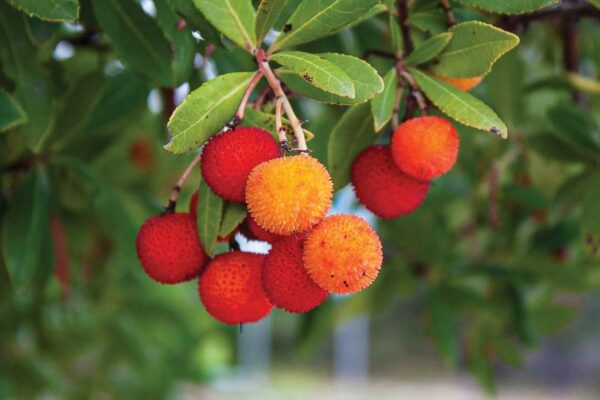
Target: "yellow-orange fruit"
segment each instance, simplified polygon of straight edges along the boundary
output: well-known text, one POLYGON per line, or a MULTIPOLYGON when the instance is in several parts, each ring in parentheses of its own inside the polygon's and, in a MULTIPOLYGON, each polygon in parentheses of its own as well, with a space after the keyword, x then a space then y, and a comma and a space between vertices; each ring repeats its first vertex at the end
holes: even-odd
POLYGON ((448 77, 440 75, 434 75, 442 80, 463 91, 468 91, 472 89, 476 86, 481 82, 482 78, 481 76, 468 78, 458 78, 448 77))
POLYGON ((343 214, 331 216, 325 219, 310 232, 304 244, 303 258, 305 267, 309 275, 318 286, 331 293, 344 294, 357 292, 369 286, 378 275, 382 262, 382 247, 378 235, 365 220, 354 215, 343 214))
POLYGON ((427 181, 445 174, 453 167, 457 159, 459 144, 459 138, 456 130, 450 122, 443 118, 435 116, 424 116, 410 119, 400 125, 396 130, 392 138, 391 147, 393 160, 402 172, 417 179, 427 181))
POLYGON ((333 186, 329 174, 324 166, 314 158, 306 155, 277 158, 264 162, 253 169, 248 178, 246 189, 246 200, 249 212, 254 220, 261 228, 278 235, 288 235, 306 231, 324 218, 331 205, 333 186))

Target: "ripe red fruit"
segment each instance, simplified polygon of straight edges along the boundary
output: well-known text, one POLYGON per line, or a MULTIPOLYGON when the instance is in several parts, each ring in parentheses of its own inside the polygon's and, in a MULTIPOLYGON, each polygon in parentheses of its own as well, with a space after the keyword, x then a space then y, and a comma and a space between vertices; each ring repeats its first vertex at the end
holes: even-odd
POLYGON ((351 180, 360 203, 375 214, 383 218, 395 218, 412 212, 423 202, 430 186, 429 182, 417 180, 403 173, 394 163, 389 146, 381 145, 375 145, 367 148, 360 153, 353 163, 351 173, 351 180))
POLYGON ((240 127, 214 136, 205 146, 202 153, 201 168, 202 174, 209 187, 218 195, 224 199, 240 203, 244 202, 246 183, 251 170, 260 163, 270 160, 279 156, 279 147, 271 135, 264 130, 252 127, 240 127))
POLYGON ((247 218, 247 226, 252 236, 254 236, 256 239, 270 243, 274 242, 283 237, 281 236, 267 231, 259 226, 250 215, 247 218))
POLYGON ((268 297, 275 306, 292 313, 304 313, 320 305, 327 297, 327 292, 318 286, 309 276, 304 267, 303 258, 303 246, 306 235, 297 235, 284 237, 272 244, 272 247, 263 264, 262 277, 263 286, 268 297))
POLYGON ((183 282, 191 279, 199 274, 208 257, 202 248, 197 232, 195 220, 191 214, 185 213, 174 213, 152 217, 147 220, 141 227, 137 237, 136 244, 137 255, 142 267, 149 277, 157 281, 163 283, 171 284, 183 282))
POLYGON ((393 158, 397 166, 405 173, 417 179, 428 181, 447 173, 452 168, 456 161, 459 145, 459 138, 456 130, 450 122, 442 118, 434 116, 425 116, 411 119, 401 124, 396 130, 392 138, 391 149, 393 158))
POLYGON ((201 301, 210 315, 221 322, 228 324, 238 324, 255 322, 265 317, 273 307, 266 295, 261 284, 261 266, 266 256, 263 255, 237 251, 217 255, 207 266, 200 278, 198 288, 201 301))

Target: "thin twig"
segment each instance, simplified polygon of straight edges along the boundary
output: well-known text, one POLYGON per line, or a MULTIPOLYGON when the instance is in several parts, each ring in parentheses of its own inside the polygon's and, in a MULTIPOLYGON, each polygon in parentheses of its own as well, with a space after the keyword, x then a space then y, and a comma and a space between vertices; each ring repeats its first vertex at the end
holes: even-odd
POLYGON ((401 102, 404 86, 403 81, 399 79, 398 82, 396 92, 396 97, 395 97, 391 124, 392 122, 392 128, 395 130, 399 125, 399 110, 401 102))
POLYGON ((172 189, 169 198, 169 202, 164 211, 163 214, 169 214, 174 212, 176 205, 178 197, 182 187, 192 171, 195 166, 200 162, 201 158, 201 153, 199 153, 194 158, 189 164, 175 185, 172 189))
POLYGON ((273 91, 277 99, 281 99, 283 108, 294 131, 297 143, 297 150, 301 152, 307 152, 308 150, 303 130, 300 121, 297 117, 283 89, 279 80, 275 75, 270 66, 266 57, 264 50, 260 48, 256 50, 255 55, 259 67, 273 91))
POLYGON ((414 45, 410 33, 410 29, 408 21, 408 0, 397 0, 398 16, 398 20, 401 30, 403 41, 403 56, 405 57, 409 54, 414 50, 414 45))
POLYGON ((411 94, 415 99, 418 105, 422 115, 427 114, 427 103, 425 98, 412 76, 407 71, 403 69, 399 69, 398 74, 404 79, 408 82, 411 88, 411 94))
POLYGON ((449 2, 449 0, 440 0, 441 5, 446 15, 448 27, 452 27, 452 26, 456 25, 456 20, 451 6, 449 2))
POLYGON ((236 112, 233 118, 228 122, 227 127, 232 129, 239 125, 242 121, 244 117, 245 113, 246 106, 251 95, 251 94, 263 75, 262 70, 257 70, 250 82, 248 87, 245 92, 236 112))
POLYGON ((253 108, 260 110, 263 106, 270 94, 272 94, 272 91, 269 85, 267 85, 261 89, 258 95, 253 104, 253 108))

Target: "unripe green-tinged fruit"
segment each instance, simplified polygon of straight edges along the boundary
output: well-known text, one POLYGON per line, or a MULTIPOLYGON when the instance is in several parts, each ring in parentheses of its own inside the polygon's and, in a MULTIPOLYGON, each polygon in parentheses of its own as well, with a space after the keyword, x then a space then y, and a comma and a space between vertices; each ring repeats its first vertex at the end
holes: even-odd
POLYGON ((261 266, 265 259, 264 255, 249 253, 237 251, 217 255, 208 265, 199 280, 199 296, 207 311, 210 315, 221 322, 228 324, 238 324, 256 322, 268 315, 273 306, 269 301, 263 289, 261 281, 261 266))
POLYGON ((320 305, 327 297, 327 292, 318 286, 309 276, 304 267, 303 258, 303 245, 306 234, 297 235, 284 237, 273 243, 272 247, 263 264, 262 277, 263 286, 271 302, 277 307, 292 313, 304 313, 320 305))
POLYGON ((197 232, 195 219, 188 213, 173 213, 153 217, 147 220, 141 227, 137 237, 136 244, 137 256, 144 270, 150 277, 158 282, 172 284, 190 280, 198 275, 208 258, 201 245, 197 232))
POLYGON ((450 122, 442 118, 434 116, 425 116, 411 119, 401 124, 394 133, 391 144, 392 155, 395 163, 403 172, 417 179, 427 181, 445 174, 453 167, 456 161, 459 147, 459 138, 456 130, 450 122))
POLYGON ((246 199, 250 215, 261 228, 278 235, 287 235, 304 232, 323 219, 331 205, 333 186, 329 174, 323 165, 313 157, 301 155, 270 160, 259 165, 251 172, 247 182, 246 199))
POLYGON ((246 182, 250 172, 254 167, 263 162, 279 156, 279 147, 271 135, 262 129, 251 127, 237 127, 236 129, 216 135, 206 144, 202 152, 201 167, 202 174, 209 187, 218 195, 224 199, 240 203, 244 202, 246 182))
POLYGON ((429 189, 429 182, 418 180, 402 172, 394 163, 389 146, 383 145, 369 146, 359 154, 353 163, 351 173, 351 180, 360 203, 376 215, 383 218, 395 218, 412 212, 423 202, 429 189))
POLYGON ((365 220, 354 215, 342 214, 328 217, 313 229, 308 235, 304 245, 303 258, 305 267, 309 275, 317 285, 330 293, 343 294, 358 292, 371 284, 378 275, 382 262, 382 247, 378 236, 365 220))

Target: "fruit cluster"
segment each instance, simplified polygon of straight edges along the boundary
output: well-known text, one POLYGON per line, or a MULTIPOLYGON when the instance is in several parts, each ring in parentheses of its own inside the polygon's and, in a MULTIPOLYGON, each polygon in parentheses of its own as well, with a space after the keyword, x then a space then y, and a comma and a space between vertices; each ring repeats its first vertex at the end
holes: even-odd
POLYGON ((138 257, 145 272, 157 282, 173 284, 199 277, 199 296, 208 313, 217 320, 227 324, 238 324, 255 322, 266 316, 274 306, 293 313, 304 313, 320 305, 330 294, 348 294, 357 292, 369 286, 377 276, 382 263, 382 250, 379 237, 366 221, 353 215, 338 215, 326 216, 331 206, 333 187, 328 171, 318 160, 306 154, 282 156, 278 145, 270 134, 260 129, 249 127, 240 127, 214 136, 202 149, 201 170, 203 178, 212 191, 227 201, 247 204, 248 217, 237 230, 249 238, 270 242, 272 248, 267 255, 257 254, 235 250, 211 258, 204 252, 197 233, 195 212, 196 206, 192 204, 188 213, 170 213, 151 218, 141 226, 136 243, 138 257))
POLYGON ((360 203, 379 217, 390 219, 402 216, 412 212, 423 202, 429 190, 430 181, 445 174, 451 170, 457 159, 459 144, 458 132, 448 120, 434 116, 424 116, 407 120, 395 130, 390 145, 374 145, 363 150, 354 160, 351 171, 351 180, 360 203))

